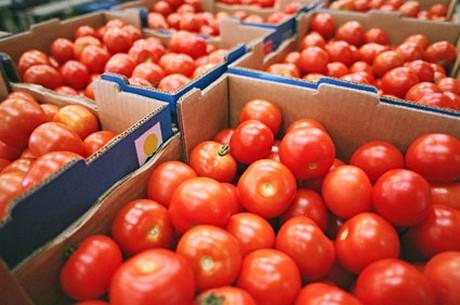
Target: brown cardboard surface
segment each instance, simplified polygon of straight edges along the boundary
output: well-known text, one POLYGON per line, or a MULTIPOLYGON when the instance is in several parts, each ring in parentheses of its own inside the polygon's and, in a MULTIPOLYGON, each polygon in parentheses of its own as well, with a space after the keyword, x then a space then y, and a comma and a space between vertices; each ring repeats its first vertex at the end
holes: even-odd
POLYGON ((181 159, 180 134, 178 133, 165 143, 152 159, 151 159, 142 167, 121 180, 105 193, 99 199, 90 210, 64 232, 42 248, 38 250, 20 265, 11 272, 36 305, 55 304, 65 305, 74 303, 61 291, 59 281, 59 274, 64 262, 64 253, 69 247, 77 244, 86 237, 95 234, 109 234, 112 222, 116 214, 121 207, 132 200, 140 198, 146 198, 147 190, 147 183, 151 173, 162 162, 181 159))
POLYGON ((2 299, 2 303, 10 305, 31 305, 33 304, 31 300, 24 290, 20 285, 16 278, 14 278, 8 269, 5 263, 0 259, 0 294, 2 299))
POLYGON ((318 90, 309 88, 231 74, 226 74, 206 90, 201 91, 196 89, 181 98, 178 103, 178 112, 179 128, 183 134, 184 148, 188 154, 197 143, 213 136, 224 127, 236 127, 238 120, 238 115, 244 104, 252 98, 265 98, 272 101, 282 108, 283 115, 282 134, 293 120, 304 118, 314 118, 323 123, 328 130, 336 145, 337 155, 340 159, 347 161, 355 149, 360 145, 371 140, 385 140, 394 144, 404 152, 407 148, 408 144, 417 137, 427 132, 444 132, 460 138, 460 118, 450 115, 444 115, 403 106, 381 102, 376 94, 327 84, 320 84, 318 90), (199 126, 196 122, 203 122, 199 126), (211 115, 209 109, 213 109, 211 115))

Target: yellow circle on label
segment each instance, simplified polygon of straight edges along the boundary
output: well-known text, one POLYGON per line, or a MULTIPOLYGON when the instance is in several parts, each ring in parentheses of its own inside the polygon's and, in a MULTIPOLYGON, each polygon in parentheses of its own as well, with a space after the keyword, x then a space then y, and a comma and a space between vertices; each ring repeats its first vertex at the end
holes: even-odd
POLYGON ((157 149, 158 145, 159 142, 158 137, 156 134, 152 133, 153 134, 150 134, 146 137, 143 148, 145 154, 148 156, 152 155, 155 151, 157 149))

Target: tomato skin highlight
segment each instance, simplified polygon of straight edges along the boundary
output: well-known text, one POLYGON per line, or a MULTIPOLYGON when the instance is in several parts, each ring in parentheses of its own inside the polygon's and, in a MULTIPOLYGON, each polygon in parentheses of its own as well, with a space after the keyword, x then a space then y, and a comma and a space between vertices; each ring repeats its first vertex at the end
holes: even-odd
POLYGON ((314 282, 306 285, 302 288, 297 297, 294 305, 320 304, 349 305, 362 305, 364 304, 351 294, 335 286, 325 283, 318 282, 314 282))

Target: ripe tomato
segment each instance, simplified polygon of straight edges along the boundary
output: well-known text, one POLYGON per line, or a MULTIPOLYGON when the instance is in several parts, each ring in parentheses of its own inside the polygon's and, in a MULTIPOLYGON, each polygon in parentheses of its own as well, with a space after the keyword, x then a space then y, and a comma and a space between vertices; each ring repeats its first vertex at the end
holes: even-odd
POLYGON ((9 172, 20 171, 26 173, 27 173, 31 166, 35 160, 36 159, 30 158, 28 158, 20 157, 10 163, 0 171, 0 174, 4 174, 9 172))
POLYGON ((114 27, 109 27, 105 32, 102 38, 102 41, 107 50, 112 54, 123 53, 127 53, 130 48, 132 44, 131 38, 128 32, 122 28, 114 27))
POLYGON ((65 62, 74 58, 73 49, 74 51, 74 43, 70 39, 59 37, 61 38, 57 38, 51 43, 50 48, 50 52, 53 58, 59 62, 61 65, 65 62))
POLYGON ((18 72, 21 77, 23 77, 24 73, 32 66, 37 65, 51 65, 48 55, 42 51, 34 49, 24 51, 19 58, 17 66, 18 72))
POLYGON ((160 204, 150 199, 135 199, 124 205, 117 213, 112 223, 111 232, 112 237, 117 243, 125 255, 131 256, 139 253, 146 249, 158 247, 168 248, 172 243, 174 230, 169 220, 167 208, 160 204))
POLYGON ((157 88, 169 92, 173 92, 180 89, 182 87, 189 83, 190 83, 191 79, 188 77, 182 74, 178 73, 174 73, 166 76, 160 81, 157 88))
POLYGON ((452 182, 460 178, 460 141, 456 138, 450 135, 441 133, 429 133, 419 137, 412 142, 406 151, 405 158, 407 168, 416 172, 423 176, 428 180, 432 182, 452 182))
POLYGON ((86 158, 97 152, 97 151, 103 147, 110 141, 114 138, 118 136, 118 133, 112 132, 114 131, 104 130, 100 130, 102 131, 97 131, 90 134, 83 140, 83 149, 84 151, 83 156, 86 158))
POLYGON ((389 50, 389 46, 370 42, 372 43, 366 43, 359 47, 358 52, 358 60, 363 61, 371 65, 372 65, 376 57, 381 53, 389 50))
POLYGON ((337 258, 341 265, 349 271, 358 274, 367 266, 373 262, 385 258, 398 258, 400 249, 400 242, 398 234, 393 226, 386 220, 377 214, 368 212, 361 213, 345 221, 338 232, 335 242, 337 258))
POLYGON ((327 132, 318 128, 297 128, 285 134, 280 143, 279 147, 280 161, 291 170, 297 179, 308 179, 318 177, 325 174, 333 164, 335 157, 335 145, 327 132))
POLYGON ((235 236, 238 241, 240 246, 241 254, 243 257, 254 250, 273 247, 275 243, 275 231, 269 222, 264 218, 254 213, 248 212, 241 212, 241 213, 232 214, 224 228, 234 236, 235 236))
POLYGON ((301 275, 302 280, 310 281, 318 279, 325 275, 331 268, 335 260, 335 251, 333 242, 327 238, 327 237, 311 218, 302 215, 292 217, 282 224, 276 236, 275 244, 275 248, 290 256, 294 260, 298 267, 301 275), (305 259, 306 256, 310 259, 305 259))
POLYGON ((322 194, 325 204, 332 213, 342 218, 349 218, 360 213, 365 212, 370 210, 372 206, 372 185, 365 171, 354 165, 342 165, 328 172, 324 178, 322 185, 322 194))
POLYGON ((381 259, 367 266, 359 275, 357 279, 354 294, 359 300, 365 304, 369 304, 382 305, 386 304, 401 305, 411 304, 430 305, 436 304, 434 292, 428 281, 416 267, 406 262, 399 259, 381 259))
POLYGON ((407 67, 397 67, 392 69, 384 74, 381 80, 381 84, 380 88, 383 90, 384 94, 388 94, 402 98, 404 98, 408 90, 419 82, 419 79, 416 72, 411 69, 407 67))
MULTIPOLYGON (((147 20, 148 28, 155 29, 167 29, 169 28, 167 20, 162 14, 155 12, 149 12, 147 15, 147 20)), ((180 19, 177 19, 177 23, 179 23, 180 19)), ((180 15, 178 14, 174 14, 179 17, 180 15)), ((168 15, 168 17, 173 14, 168 15)))
POLYGON ((375 210, 381 215, 395 225, 405 227, 412 226, 420 222, 428 215, 431 204, 431 193, 430 186, 427 180, 415 172, 407 169, 394 169, 388 171, 380 177, 374 185, 373 194, 373 202, 375 210))
POLYGON ((107 61, 104 68, 104 72, 119 74, 126 76, 128 78, 130 78, 134 69, 136 65, 134 61, 128 54, 124 53, 119 53, 112 55, 112 57, 107 61))
POLYGON ((65 84, 77 90, 82 89, 86 87, 88 83, 90 78, 90 74, 88 69, 86 65, 79 61, 71 59, 65 62, 60 68, 60 72, 64 80, 65 84))
POLYGON ((246 120, 238 124, 230 140, 230 152, 235 159, 241 163, 248 164, 265 157, 270 153, 274 142, 274 135, 270 127, 258 120, 250 119, 251 120, 246 120))
POLYGON ((128 55, 138 64, 144 62, 149 62, 158 63, 159 59, 167 52, 164 46, 161 41, 157 41, 154 37, 149 37, 147 38, 143 38, 138 40, 134 42, 130 49, 129 48, 128 55))
POLYGON ((379 77, 383 77, 384 74, 389 71, 404 64, 404 58, 398 52, 391 50, 381 52, 377 55, 372 63, 372 66, 374 74, 379 77))
POLYGON ((235 128, 231 128, 229 127, 221 130, 214 136, 212 140, 222 144, 223 145, 227 145, 230 143, 230 139, 233 134, 235 130, 235 128))
POLYGON ((196 281, 196 287, 198 291, 230 285, 235 281, 240 269, 242 258, 238 241, 231 233, 219 227, 208 225, 198 225, 191 228, 182 235, 176 247, 176 253, 185 258, 188 263, 192 268, 196 281))
POLYGON ((31 167, 22 181, 22 185, 24 189, 28 189, 39 183, 43 180, 54 174, 58 170, 62 168, 72 161, 83 158, 79 155, 71 152, 61 151, 56 151, 54 152, 47 153, 37 158, 33 163, 31 167))
POLYGON ((17 159, 21 154, 25 148, 26 147, 20 146, 15 146, 9 145, 0 140, 0 158, 10 161, 13 161, 17 159))
POLYGON ((449 206, 456 209, 460 211, 460 183, 456 182, 451 183, 431 183, 431 190, 432 204, 441 204, 449 206))
POLYGON ((335 21, 331 15, 327 13, 319 13, 315 15, 314 15, 310 22, 310 29, 311 31, 315 31, 321 34, 324 38, 328 38, 332 37, 335 31, 335 27, 336 27, 335 21))
POLYGON ((411 61, 405 63, 404 66, 408 67, 417 74, 418 78, 420 82, 433 82, 434 80, 434 70, 430 63, 424 60, 420 59, 411 61))
POLYGON ((308 73, 317 73, 326 74, 327 70, 327 65, 329 62, 329 56, 327 52, 323 49, 315 46, 311 46, 304 49, 300 52, 299 65, 301 72, 305 74, 308 73))
POLYGON ((326 50, 328 54, 329 60, 331 62, 341 62, 345 64, 347 66, 351 65, 354 61, 354 55, 350 45, 348 42, 341 40, 336 40, 328 43, 326 50))
POLYGON ((329 62, 327 66, 327 70, 326 74, 329 76, 338 78, 349 73, 349 71, 348 67, 344 64, 340 62, 329 62))
POLYGON ((438 64, 445 68, 450 66, 455 60, 457 56, 457 52, 454 45, 448 41, 439 41, 430 44, 426 48, 424 54, 424 58, 429 62, 438 64))
POLYGON ((405 98, 406 100, 415 101, 422 97, 425 93, 431 93, 429 92, 439 93, 441 92, 437 86, 434 83, 430 82, 423 81, 416 84, 411 87, 406 93, 405 98))
POLYGON ((237 169, 237 162, 229 152, 229 146, 220 144, 220 143, 213 141, 202 141, 193 148, 189 155, 189 164, 197 174, 199 176, 212 178, 220 182, 231 182, 236 175, 237 169))
POLYGON ((335 38, 338 40, 343 40, 347 42, 352 45, 358 47, 362 45, 364 41, 365 32, 363 27, 358 21, 352 20, 346 22, 338 27, 335 33, 335 38))
POLYGON ((309 118, 302 118, 296 120, 289 125, 286 131, 286 133, 288 133, 293 130, 299 128, 306 128, 311 127, 318 128, 326 132, 327 132, 326 128, 325 127, 322 123, 315 119, 309 118))
POLYGON ((77 28, 74 32, 73 39, 74 37, 74 40, 78 39, 79 37, 88 36, 93 36, 97 38, 99 38, 100 37, 96 29, 89 25, 85 24, 77 27, 77 28))
POLYGON ((424 49, 417 44, 415 43, 409 42, 405 42, 407 43, 402 43, 396 46, 395 51, 402 55, 404 62, 408 62, 416 60, 420 60, 423 58, 424 54, 424 49))
POLYGON ((144 251, 134 256, 127 260, 118 268, 113 277, 110 287, 109 296, 110 304, 115 305, 138 305, 151 304, 174 305, 188 305, 192 304, 195 292, 195 283, 193 271, 190 266, 184 258, 170 250, 159 248, 144 251))
POLYGON ((64 84, 64 79, 60 72, 55 68, 49 65, 45 65, 35 65, 27 69, 24 73, 23 78, 23 82, 27 83, 31 83, 41 85, 44 87, 52 90, 64 84))
POLYGON ((301 277, 296 263, 287 254, 275 249, 259 249, 250 253, 243 258, 241 269, 236 282, 236 286, 249 292, 254 298, 257 304, 274 305, 285 305, 292 304, 301 288, 301 277))
POLYGON ((281 224, 293 217, 302 215, 310 218, 320 227, 323 232, 326 232, 328 226, 329 220, 329 213, 321 195, 314 191, 310 189, 306 188, 301 188, 297 190, 296 195, 294 199, 291 203, 288 208, 280 217, 281 224))
POLYGON ((132 75, 133 78, 142 78, 147 80, 155 87, 161 80, 165 75, 165 72, 162 67, 154 63, 150 62, 145 62, 138 64, 134 69, 132 75))
POLYGON ((381 28, 375 27, 369 29, 365 31, 364 36, 364 43, 377 43, 381 45, 387 45, 388 43, 388 37, 387 33, 381 28))
POLYGON ((98 298, 102 296, 108 291, 110 282, 113 275, 122 262, 122 254, 118 246, 113 239, 104 235, 93 235, 86 238, 79 244, 77 249, 72 253, 65 263, 60 272, 60 284, 63 291, 71 298, 75 300, 88 300, 98 298))
POLYGON ((173 193, 178 186, 183 182, 189 179, 197 176, 196 172, 187 164, 181 161, 173 161, 166 161, 157 166, 150 175, 147 187, 147 196, 148 198, 158 202, 166 207, 168 207, 173 193))
POLYGON ((385 141, 369 141, 359 146, 353 153, 350 159, 350 164, 361 168, 368 176, 373 185, 381 175, 391 169, 404 168, 405 164, 404 157, 401 151, 397 147, 390 143, 385 141))
POLYGON ((458 285, 460 282, 460 251, 445 251, 447 252, 442 252, 432 257, 424 266, 423 273, 433 288, 435 293, 438 304, 455 305, 460 298, 460 293, 458 289, 458 285))
POLYGON ((168 42, 168 48, 171 52, 176 53, 184 53, 190 56, 195 59, 199 57, 207 54, 207 45, 206 40, 202 37, 186 31, 181 30, 174 33, 170 38, 168 42))
MULTIPOLYGON (((311 31, 305 35, 301 40, 299 43, 299 48, 298 46, 299 51, 301 51, 309 47, 315 46, 325 50, 326 46, 326 41, 324 37, 319 33, 315 31, 311 31)), ((300 53, 298 53, 299 55, 300 57, 300 53)))
POLYGON ((265 99, 257 98, 249 101, 244 105, 240 112, 239 117, 239 123, 251 119, 260 121, 269 127, 272 131, 275 136, 281 127, 282 119, 282 114, 281 110, 278 105, 271 101, 265 99))
POLYGON ((89 35, 90 36, 82 36, 75 39, 74 44, 74 57, 75 59, 80 60, 81 56, 82 53, 85 48, 91 45, 94 45, 99 47, 103 47, 103 43, 97 38, 93 36, 89 35))
POLYGON ((80 137, 83 140, 88 136, 93 133, 99 131, 99 121, 97 116, 90 110, 86 107, 81 105, 75 104, 70 105, 66 105, 60 108, 56 114, 53 119, 54 122, 58 122, 63 124, 75 131, 80 137))
POLYGON ((415 102, 421 104, 425 105, 438 107, 447 109, 456 110, 458 109, 457 104, 450 98, 446 95, 442 93, 433 92, 428 92, 419 97, 415 102))
POLYGON ((236 185, 233 184, 228 182, 222 182, 221 184, 224 186, 231 198, 232 206, 231 211, 231 215, 242 212, 243 210, 243 208, 239 200, 237 192, 237 188, 236 185))
POLYGON ((19 171, 11 171, 13 172, 1 173, 0 176, 0 221, 4 220, 9 214, 9 203, 16 197, 21 194, 24 190, 22 186, 22 182, 25 176, 25 172, 19 171))
POLYGON ((186 54, 182 53, 168 53, 160 57, 159 64, 163 69, 166 75, 179 73, 188 77, 191 77, 196 67, 195 63, 192 57, 186 54))
POLYGON ((207 177, 194 177, 186 180, 177 187, 172 195, 169 205, 169 216, 172 224, 177 231, 183 233, 193 226, 201 224, 207 224, 221 227, 225 225, 231 215, 232 206, 232 200, 225 187, 215 180, 207 177))
POLYGON ((222 287, 214 288, 206 290, 198 294, 195 300, 195 304, 212 304, 217 303, 221 305, 257 305, 257 304, 253 297, 246 291, 240 288, 232 286, 224 286, 222 287))
POLYGON ((11 98, 3 101, 0 105, 0 141, 7 145, 15 147, 23 147, 27 145, 29 137, 33 130, 38 126, 47 121, 46 115, 44 111, 38 103, 16 98, 11 98))
POLYGON ((326 283, 316 282, 305 285, 300 291, 295 301, 294 305, 319 304, 349 305, 362 305, 362 302, 358 300, 355 296, 335 286, 326 283))
POLYGON ((80 62, 87 67, 89 73, 98 73, 100 74, 104 72, 105 65, 109 60, 111 56, 109 52, 104 48, 100 46, 92 45, 88 45, 90 46, 85 47, 81 53, 80 62))
POLYGON ((238 196, 242 205, 247 211, 255 213, 265 218, 272 218, 278 216, 286 210, 295 197, 296 191, 296 179, 290 170, 281 163, 270 159, 262 159, 251 163, 239 178, 237 186, 238 196))

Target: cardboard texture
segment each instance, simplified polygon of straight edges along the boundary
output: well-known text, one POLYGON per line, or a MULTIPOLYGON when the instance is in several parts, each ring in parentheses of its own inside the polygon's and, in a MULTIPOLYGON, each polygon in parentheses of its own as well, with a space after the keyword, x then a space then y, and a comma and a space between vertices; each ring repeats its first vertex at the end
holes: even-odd
POLYGON ((16 278, 13 277, 5 263, 0 259, 0 294, 2 298, 2 303, 10 305, 33 305, 32 301, 26 293, 23 288, 19 283, 16 278))
POLYGON ((128 175, 116 183, 101 196, 89 210, 78 219, 65 231, 31 255, 21 264, 12 270, 13 277, 23 288, 35 305, 55 304, 66 305, 75 303, 62 292, 59 282, 59 274, 64 262, 64 253, 68 248, 77 244, 85 238, 94 234, 109 234, 113 220, 117 212, 127 203, 135 199, 146 198, 148 179, 155 168, 160 164, 169 160, 182 160, 180 134, 177 133, 167 141, 163 145, 147 163, 142 167, 128 175))
MULTIPOLYGON (((61 170, 35 187, 29 190, 15 199, 10 206, 10 216, 4 223, 0 224, 0 255, 10 268, 14 267, 38 248, 59 234, 90 208, 97 199, 109 188, 120 179, 137 169, 147 162, 162 143, 173 135, 171 119, 166 103, 156 102, 141 96, 119 91, 118 85, 98 79, 94 86, 97 106, 95 110, 100 120, 102 129, 114 131, 121 134, 89 158, 72 162, 61 170)), ((48 98, 40 102, 52 102, 53 100, 49 95, 45 94, 48 98)))

